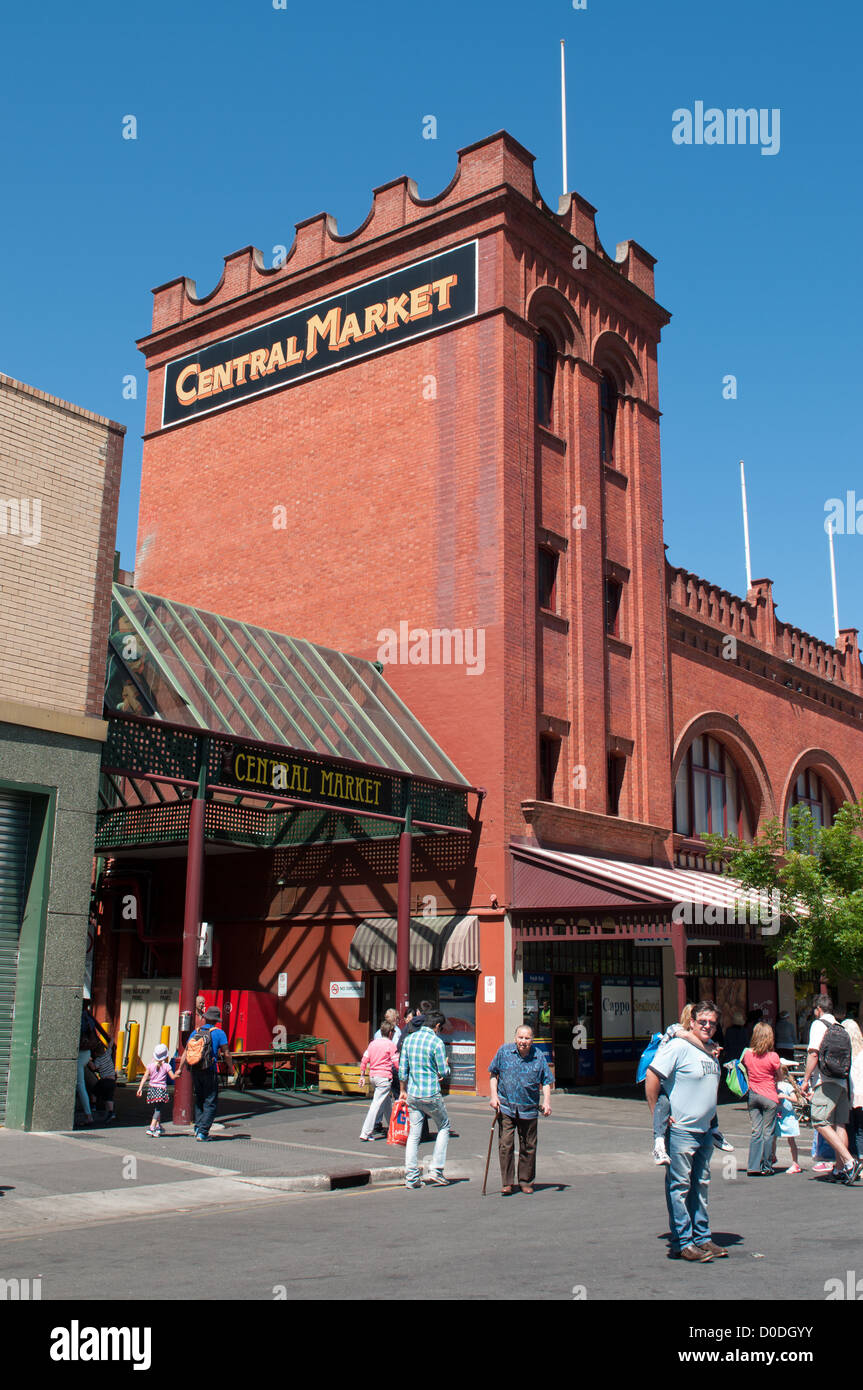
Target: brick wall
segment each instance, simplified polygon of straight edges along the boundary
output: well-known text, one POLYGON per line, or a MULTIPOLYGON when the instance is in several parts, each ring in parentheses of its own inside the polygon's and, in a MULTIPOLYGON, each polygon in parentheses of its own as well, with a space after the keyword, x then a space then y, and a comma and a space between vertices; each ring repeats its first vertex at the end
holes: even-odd
POLYGON ((0 652, 0 698, 99 718, 102 714, 105 661, 124 427, 0 374, 0 652))

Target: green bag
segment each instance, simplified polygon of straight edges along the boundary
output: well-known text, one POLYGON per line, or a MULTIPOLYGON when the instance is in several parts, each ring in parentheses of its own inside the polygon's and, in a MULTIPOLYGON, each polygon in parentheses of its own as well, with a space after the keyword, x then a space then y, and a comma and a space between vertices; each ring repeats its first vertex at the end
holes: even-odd
POLYGON ((724 1064, 726 1072, 726 1083, 731 1093, 743 1099, 749 1091, 749 1080, 745 1065, 737 1058, 724 1064))

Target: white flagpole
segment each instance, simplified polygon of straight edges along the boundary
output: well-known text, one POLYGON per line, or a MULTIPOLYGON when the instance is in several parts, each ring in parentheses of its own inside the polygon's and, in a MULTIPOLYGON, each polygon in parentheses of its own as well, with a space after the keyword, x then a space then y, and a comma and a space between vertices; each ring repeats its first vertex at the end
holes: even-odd
POLYGON ((565 197, 568 191, 567 154, 566 105, 565 51, 565 43, 563 38, 560 42, 561 52, 561 98, 562 120, 562 163, 563 185, 562 192, 565 197))
POLYGON ((751 587, 752 582, 748 517, 747 501, 745 479, 744 461, 740 459, 740 469, 744 532, 747 587, 747 594, 751 587))
POLYGON ((839 638, 839 626, 838 603, 836 572, 833 539, 833 522, 831 518, 828 527, 828 533, 832 588, 834 619, 834 626, 837 643, 839 638))

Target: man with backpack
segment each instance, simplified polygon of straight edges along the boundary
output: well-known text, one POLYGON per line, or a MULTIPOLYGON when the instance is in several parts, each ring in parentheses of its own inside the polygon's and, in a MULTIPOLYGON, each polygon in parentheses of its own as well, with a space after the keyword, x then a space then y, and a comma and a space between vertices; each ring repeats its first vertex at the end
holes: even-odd
POLYGON ((806 1069, 801 1088, 804 1095, 811 1095, 811 1116, 813 1125, 835 1152, 838 1167, 834 1169, 834 1179, 850 1185, 859 1178, 863 1169, 863 1160, 855 1160, 848 1149, 846 1128, 850 1115, 850 1105, 848 1079, 851 1068, 852 1054, 850 1037, 832 1014, 832 1000, 828 994, 818 994, 813 1000, 814 1021, 811 1026, 808 1044, 806 1069))
POLYGON ((221 1013, 218 1007, 212 1006, 205 1011, 203 1024, 191 1033, 178 1066, 177 1076, 187 1064, 191 1070, 195 1103, 195 1137, 198 1142, 208 1141, 211 1126, 215 1117, 218 1103, 218 1062, 223 1055, 234 1074, 227 1036, 219 1026, 221 1019, 221 1013))

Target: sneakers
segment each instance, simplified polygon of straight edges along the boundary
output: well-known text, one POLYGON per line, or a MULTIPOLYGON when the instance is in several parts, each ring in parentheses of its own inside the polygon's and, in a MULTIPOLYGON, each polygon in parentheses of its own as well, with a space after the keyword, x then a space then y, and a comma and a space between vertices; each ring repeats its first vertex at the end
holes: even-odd
POLYGON ((195 1136, 196 1142, 209 1142, 209 1136, 205 1135, 200 1132, 196 1132, 195 1136))
POLYGON ((429 1173, 427 1180, 428 1184, 439 1186, 445 1186, 449 1185, 449 1180, 440 1173, 429 1173))
POLYGON ((406 1178, 405 1185, 406 1187, 413 1190, 418 1190, 422 1188, 422 1183, 420 1179, 412 1180, 407 1180, 406 1178))
POLYGON ((159 1131, 149 1127, 145 1131, 149 1137, 157 1137, 159 1131))
POLYGON ((670 1158, 667 1152, 664 1140, 660 1137, 655 1139, 653 1150, 653 1155, 654 1163, 658 1165, 670 1165, 670 1158))
POLYGON ((843 1171, 842 1180, 846 1185, 851 1185, 860 1178, 861 1173, 863 1173, 863 1159, 852 1160, 850 1165, 846 1166, 843 1171))
POLYGON ((723 1138, 722 1142, 718 1146, 722 1152, 734 1152, 734 1145, 730 1143, 723 1138))
POLYGON ((823 1161, 813 1164, 812 1169, 813 1172, 821 1174, 825 1174, 834 1171, 834 1165, 830 1162, 823 1161))

